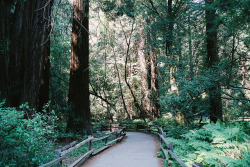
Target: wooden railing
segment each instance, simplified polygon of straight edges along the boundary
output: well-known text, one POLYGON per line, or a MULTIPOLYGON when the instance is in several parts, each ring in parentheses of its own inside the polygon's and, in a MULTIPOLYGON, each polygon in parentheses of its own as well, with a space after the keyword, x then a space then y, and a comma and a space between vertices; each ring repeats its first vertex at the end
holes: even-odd
MULTIPOLYGON (((123 132, 125 131, 123 130, 131 130, 149 132, 156 132, 153 134, 158 134, 161 143, 164 143, 168 149, 164 149, 161 145, 160 149, 163 153, 168 164, 169 164, 169 157, 171 157, 177 161, 182 167, 187 167, 187 165, 175 154, 174 153, 174 146, 173 142, 168 142, 166 138, 166 134, 162 129, 162 128, 157 125, 148 125, 137 123, 122 123, 118 124, 113 124, 105 125, 100 129, 104 130, 108 130, 111 132, 106 133, 105 136, 99 138, 95 138, 91 136, 90 136, 85 140, 81 142, 76 145, 75 141, 66 146, 59 150, 56 150, 57 159, 54 160, 46 164, 39 166, 42 167, 48 167, 53 165, 58 164, 62 167, 62 160, 64 160, 68 155, 68 154, 87 143, 88 143, 88 152, 83 155, 70 165, 68 166, 73 167, 77 166, 82 163, 91 156, 95 155, 108 148, 112 146, 112 143, 116 143, 120 141, 127 134, 123 132), (92 143, 99 141, 103 141, 104 140, 105 141, 105 145, 101 148, 97 149, 92 148, 92 143), (112 135, 115 135, 115 139, 111 141, 106 140, 112 135), (132 128, 128 125, 133 125, 136 126, 132 128), (124 128, 120 129, 120 127, 121 126, 124 128), (153 130, 152 127, 156 127, 153 130)), ((203 167, 203 164, 199 163, 194 163, 193 162, 192 167, 203 167)))
MULTIPOLYGON (((168 154, 170 154, 172 158, 173 158, 183 167, 187 167, 187 165, 175 154, 174 153, 173 146, 173 142, 168 142, 166 138, 166 134, 162 129, 161 127, 158 127, 158 135, 162 144, 163 142, 166 145, 167 149, 166 151, 162 146, 160 148, 164 155, 168 164, 169 164, 168 154)), ((203 164, 199 163, 194 163, 193 162, 192 167, 203 167, 203 164)))
POLYGON ((122 128, 118 130, 118 129, 113 132, 109 132, 105 134, 105 136, 99 138, 95 138, 91 136, 87 137, 89 138, 77 144, 76 143, 75 141, 66 146, 61 149, 55 151, 57 157, 56 159, 45 164, 40 166, 41 167, 49 167, 56 164, 59 164, 59 166, 62 166, 62 162, 69 154, 70 153, 87 143, 88 143, 88 152, 79 157, 76 161, 69 165, 69 167, 73 167, 78 166, 91 156, 95 155, 108 148, 112 146, 113 144, 118 142, 121 141, 126 134, 125 132, 124 134, 124 128, 122 128), (103 147, 99 149, 95 149, 92 147, 92 143, 99 141, 103 141, 104 140, 105 141, 105 145, 103 147), (115 135, 116 138, 113 140, 108 142, 108 137, 112 136, 110 135, 115 135))

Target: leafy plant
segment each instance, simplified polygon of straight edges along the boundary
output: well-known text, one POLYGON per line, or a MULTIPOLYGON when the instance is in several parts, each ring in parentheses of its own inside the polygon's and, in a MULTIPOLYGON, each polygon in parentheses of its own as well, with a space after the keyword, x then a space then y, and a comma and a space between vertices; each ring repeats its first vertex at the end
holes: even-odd
MULTIPOLYGON (((249 157, 250 153, 249 137, 243 130, 244 126, 240 123, 226 124, 219 122, 215 124, 210 124, 206 125, 199 129, 194 130, 190 130, 186 133, 180 136, 174 135, 176 138, 172 137, 168 137, 167 140, 174 142, 174 151, 179 157, 181 159, 190 165, 194 162, 201 162, 205 166, 250 166, 250 161, 249 157)), ((169 132, 176 133, 171 131, 169 132)))
POLYGON ((30 119, 25 119, 26 115, 23 108, 29 109, 27 104, 22 105, 20 109, 7 107, 3 107, 4 103, 5 102, 1 102, 0 105, 0 160, 0 167, 5 165, 10 166, 37 166, 46 162, 54 158, 54 153, 52 152, 53 146, 52 142, 54 138, 55 133, 54 128, 55 127, 54 122, 57 118, 53 114, 49 116, 43 113, 34 113, 30 119))

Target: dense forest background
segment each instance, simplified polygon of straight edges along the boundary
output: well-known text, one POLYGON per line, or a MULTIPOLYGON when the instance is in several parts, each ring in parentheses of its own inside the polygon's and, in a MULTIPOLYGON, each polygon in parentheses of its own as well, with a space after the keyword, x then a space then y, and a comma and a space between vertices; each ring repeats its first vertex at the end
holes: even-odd
MULTIPOLYGON (((7 157, 0 165, 31 162, 35 165, 44 163, 50 155, 51 147, 59 141, 95 133, 95 128, 100 123, 139 122, 147 124, 158 124, 168 129, 169 136, 178 143, 183 142, 188 138, 199 139, 194 136, 181 136, 184 132, 188 134, 189 130, 201 128, 204 124, 209 124, 204 127, 203 132, 212 133, 209 121, 220 130, 217 125, 222 123, 221 130, 238 128, 232 137, 224 140, 233 140, 241 133, 248 137, 238 141, 243 143, 242 149, 238 148, 239 154, 231 159, 246 159, 245 155, 250 156, 249 144, 245 149, 246 144, 249 140, 249 122, 244 120, 250 117, 249 48, 249 14, 250 2, 246 0, 119 0, 18 0, 0 0, 0 7, 0 109, 1 113, 0 150, 1 157, 7 157), (23 153, 27 157, 27 161, 19 157, 13 158, 13 152, 22 152, 27 148, 37 148, 46 149, 40 153, 33 150, 23 153), (182 133, 175 132, 174 127, 178 129, 182 133)), ((208 166, 213 164, 211 158, 207 161, 203 159, 208 166)), ((224 155, 232 156, 229 152, 224 155)), ((200 129, 196 133, 203 133, 200 129)), ((179 152, 184 155, 188 153, 179 152)))

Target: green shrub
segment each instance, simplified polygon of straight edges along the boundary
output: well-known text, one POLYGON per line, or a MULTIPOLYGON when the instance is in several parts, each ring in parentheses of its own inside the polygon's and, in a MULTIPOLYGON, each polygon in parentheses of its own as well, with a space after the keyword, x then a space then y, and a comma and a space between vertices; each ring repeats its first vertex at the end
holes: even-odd
POLYGON ((29 109, 27 104, 23 105, 20 109, 7 107, 3 107, 4 103, 5 102, 1 102, 0 105, 0 160, 0 166, 37 166, 45 163, 55 158, 54 157, 52 141, 54 137, 54 126, 55 116, 49 116, 45 114, 39 113, 33 114, 31 118, 25 120, 25 114, 24 109, 27 110, 29 109))
MULTIPOLYGON (((206 166, 250 166, 250 153, 249 136, 243 131, 247 125, 240 124, 238 123, 226 124, 219 122, 215 124, 209 124, 204 126, 200 129, 196 130, 190 130, 186 133, 176 138, 171 137, 167 137, 167 140, 174 143, 174 152, 186 163, 190 165, 194 162, 202 162, 206 166)), ((178 135, 172 135, 176 137, 178 135)))

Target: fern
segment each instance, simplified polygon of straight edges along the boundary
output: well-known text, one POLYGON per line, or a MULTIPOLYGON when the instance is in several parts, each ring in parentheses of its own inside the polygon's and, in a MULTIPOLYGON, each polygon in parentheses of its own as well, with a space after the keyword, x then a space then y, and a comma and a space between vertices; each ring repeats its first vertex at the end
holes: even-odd
MULTIPOLYGON (((215 124, 208 124, 197 130, 189 130, 186 134, 180 135, 178 139, 174 138, 168 138, 168 141, 172 141, 174 144, 174 150, 175 154, 187 164, 190 165, 194 162, 202 162, 206 166, 212 166, 216 167, 227 166, 240 166, 244 167, 250 166, 250 152, 249 137, 244 131, 245 125, 237 123, 233 124, 226 124, 219 122, 215 124)), ((249 123, 247 127, 249 129, 249 123)))

